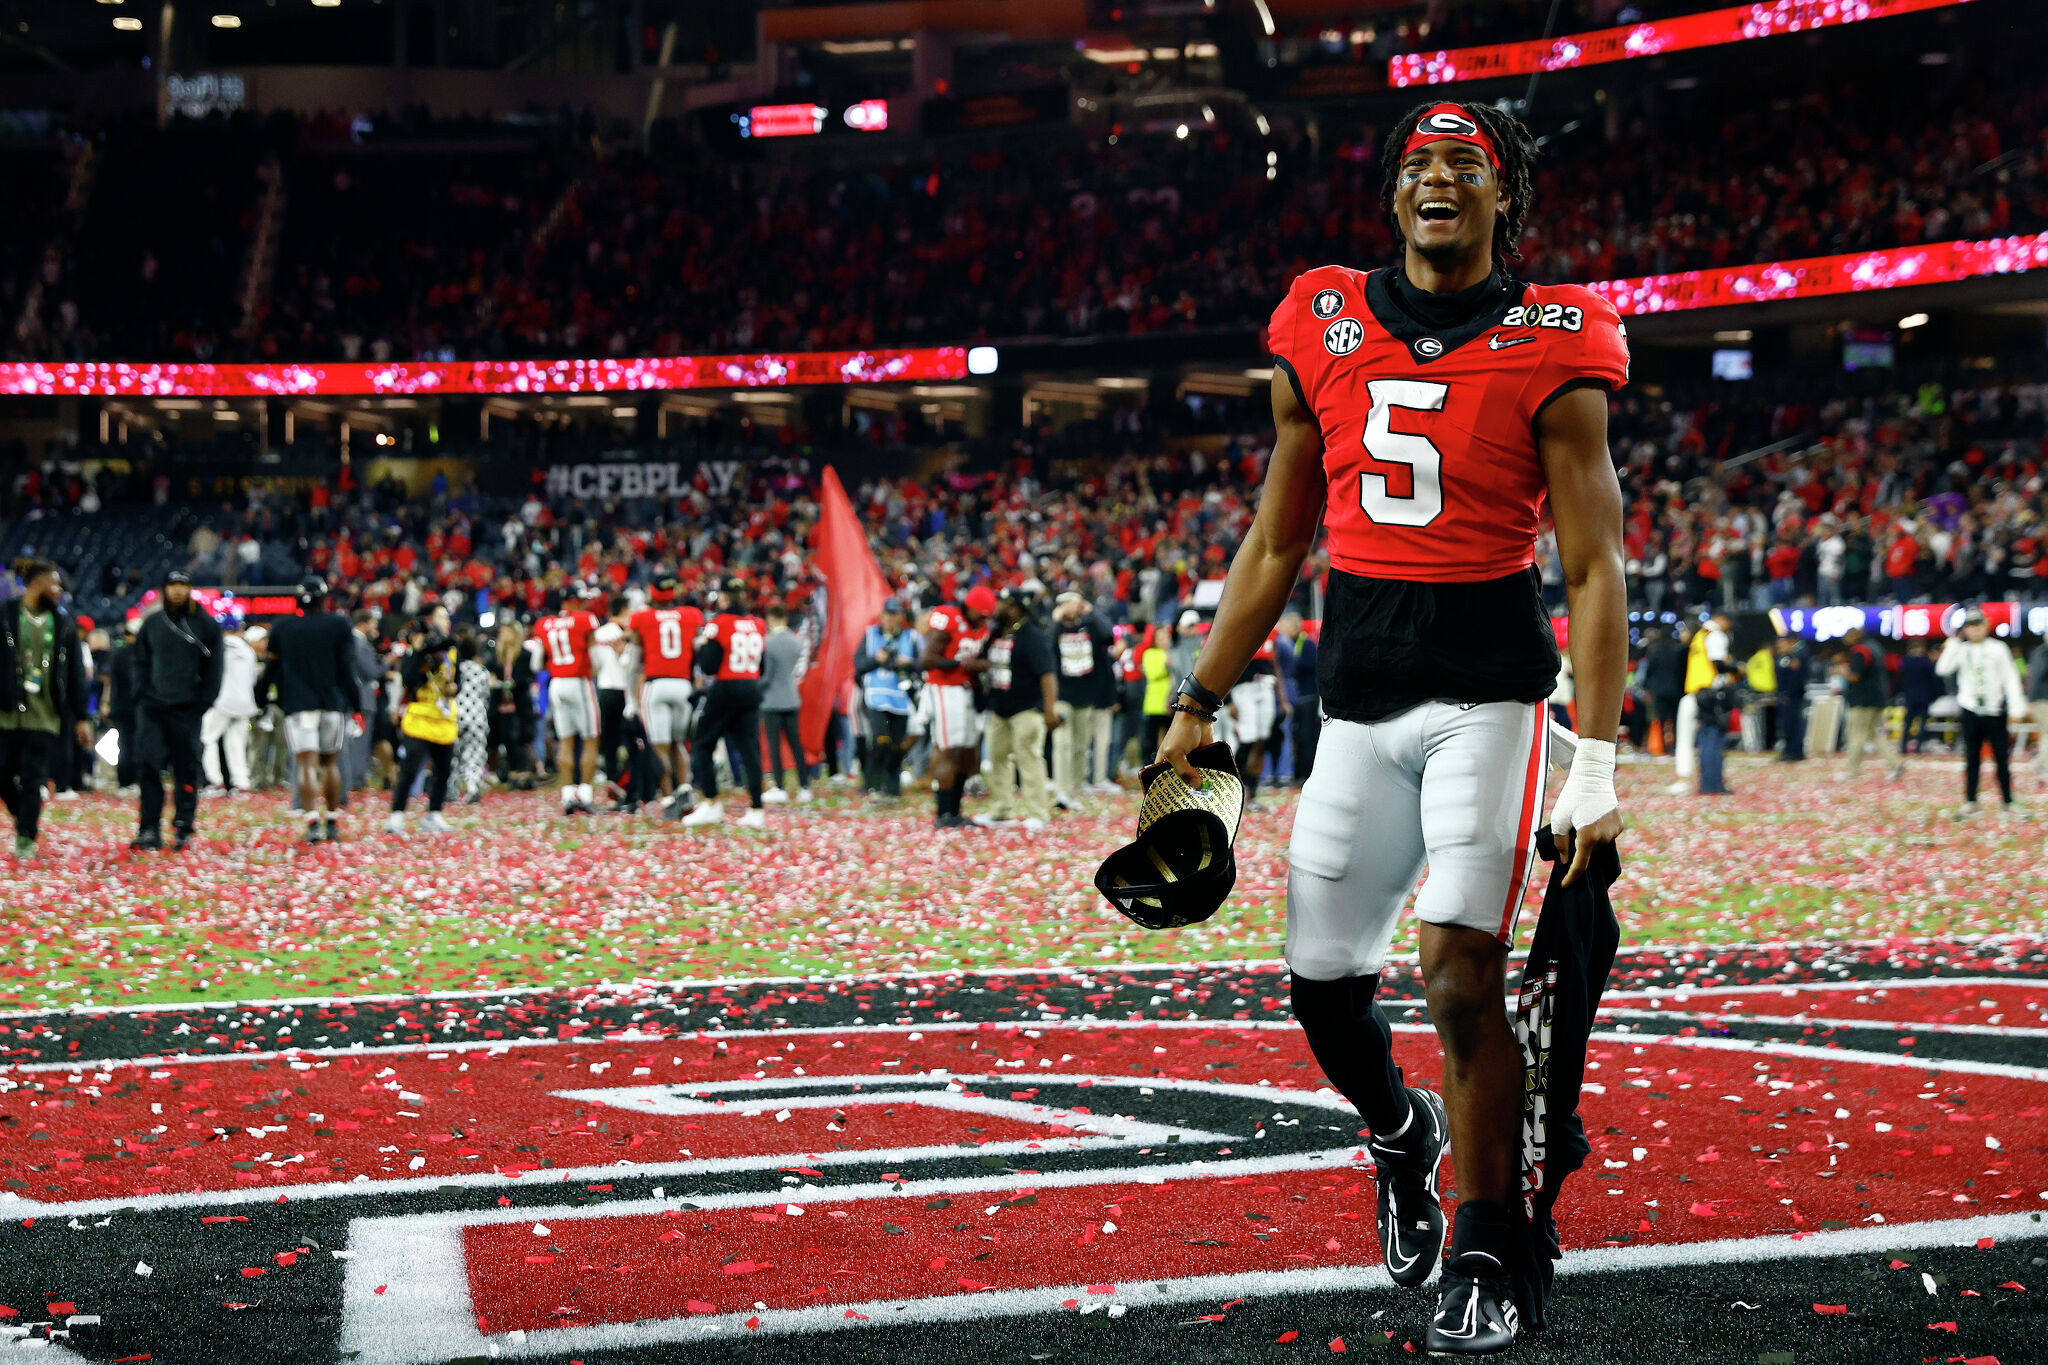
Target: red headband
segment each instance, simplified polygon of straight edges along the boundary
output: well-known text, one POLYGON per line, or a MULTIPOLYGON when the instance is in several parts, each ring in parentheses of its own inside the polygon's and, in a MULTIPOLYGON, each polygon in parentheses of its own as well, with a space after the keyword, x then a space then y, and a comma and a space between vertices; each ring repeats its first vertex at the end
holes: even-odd
POLYGON ((1500 156, 1494 144, 1479 124, 1461 106, 1451 103, 1443 103, 1434 106, 1421 116, 1401 153, 1403 159, 1420 147, 1436 141, 1451 140, 1471 144, 1483 150, 1498 174, 1501 170, 1500 156))

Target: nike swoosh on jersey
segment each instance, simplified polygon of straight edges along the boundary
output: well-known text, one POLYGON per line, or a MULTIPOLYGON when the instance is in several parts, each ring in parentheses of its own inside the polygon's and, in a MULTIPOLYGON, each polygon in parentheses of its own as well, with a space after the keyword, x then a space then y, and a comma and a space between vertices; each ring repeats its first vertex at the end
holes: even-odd
POLYGON ((1527 343, 1539 339, 1533 336, 1525 336, 1510 338, 1505 338, 1501 333, 1496 333, 1488 337, 1489 349, 1496 351, 1502 349, 1527 343))

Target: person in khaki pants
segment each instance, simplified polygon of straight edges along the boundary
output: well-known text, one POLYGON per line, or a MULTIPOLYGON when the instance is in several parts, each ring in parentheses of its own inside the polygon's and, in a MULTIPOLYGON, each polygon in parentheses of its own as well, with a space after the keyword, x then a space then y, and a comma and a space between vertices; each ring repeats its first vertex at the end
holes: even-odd
POLYGON ((1051 643, 1042 629, 1028 619, 1021 602, 1007 589, 998 597, 991 639, 983 653, 989 664, 984 676, 987 713, 984 726, 989 752, 988 782, 992 801, 986 814, 975 818, 977 824, 991 825, 1011 820, 1014 811, 1022 809, 1024 829, 1034 833, 1044 828, 1051 814, 1044 750, 1047 734, 1060 728, 1057 681, 1051 643))
POLYGON ((1108 783, 1110 726, 1115 695, 1111 628, 1080 592, 1068 591, 1058 595, 1052 614, 1059 675, 1057 711, 1062 723, 1053 745, 1054 801, 1062 809, 1075 809, 1082 791, 1100 792, 1108 783), (1095 754, 1096 783, 1085 788, 1083 784, 1091 751, 1095 754))
POLYGON ((1847 710, 1846 737, 1846 766, 1837 778, 1852 779, 1860 774, 1866 747, 1874 740, 1880 757, 1885 762, 1888 778, 1895 781, 1904 773, 1901 753, 1890 737, 1883 720, 1887 694, 1884 666, 1874 647, 1867 643, 1862 628, 1851 628, 1843 638, 1847 649, 1837 665, 1837 673, 1844 681, 1844 699, 1847 710))

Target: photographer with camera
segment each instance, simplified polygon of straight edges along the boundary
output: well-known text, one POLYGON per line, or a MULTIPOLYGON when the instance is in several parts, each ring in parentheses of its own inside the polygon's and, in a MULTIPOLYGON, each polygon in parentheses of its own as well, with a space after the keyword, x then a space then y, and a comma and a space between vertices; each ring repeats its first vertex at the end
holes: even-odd
POLYGON ((451 778, 458 725, 455 708, 459 682, 453 641, 441 633, 424 636, 401 664, 403 706, 398 725, 401 742, 400 772, 392 790, 391 813, 384 824, 387 833, 404 834, 407 799, 423 768, 429 771, 426 789, 429 810, 420 827, 432 835, 451 831, 442 814, 451 778))
POLYGON ((867 742, 864 790, 870 795, 893 801, 901 796, 901 777, 910 717, 924 678, 917 666, 923 652, 923 639, 909 627, 902 604, 892 598, 882 604, 879 623, 867 627, 855 666, 855 676, 860 682, 867 742))

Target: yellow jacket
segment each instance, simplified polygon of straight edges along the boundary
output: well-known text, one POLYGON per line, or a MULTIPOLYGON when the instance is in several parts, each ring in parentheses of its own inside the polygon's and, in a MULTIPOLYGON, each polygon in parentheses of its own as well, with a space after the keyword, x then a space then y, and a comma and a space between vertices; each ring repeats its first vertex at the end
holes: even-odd
POLYGON ((1143 714, 1163 716, 1168 714, 1171 697, 1170 663, 1167 651, 1155 644, 1144 652, 1141 663, 1146 683, 1143 701, 1143 714))
POLYGON ((1688 647, 1688 659, 1684 685, 1686 694, 1692 694, 1712 685, 1716 674, 1714 662, 1708 657, 1707 644, 1710 633, 1709 629, 1703 626, 1695 631, 1688 647))
POLYGON ((1767 645, 1757 650, 1749 659, 1746 667, 1747 683, 1751 691, 1763 694, 1774 694, 1777 689, 1774 651, 1767 645))
POLYGON ((454 711, 454 700, 456 693, 456 671, 453 659, 444 655, 439 667, 424 670, 401 719, 400 728, 403 735, 436 745, 453 745, 457 737, 457 723, 454 711))

